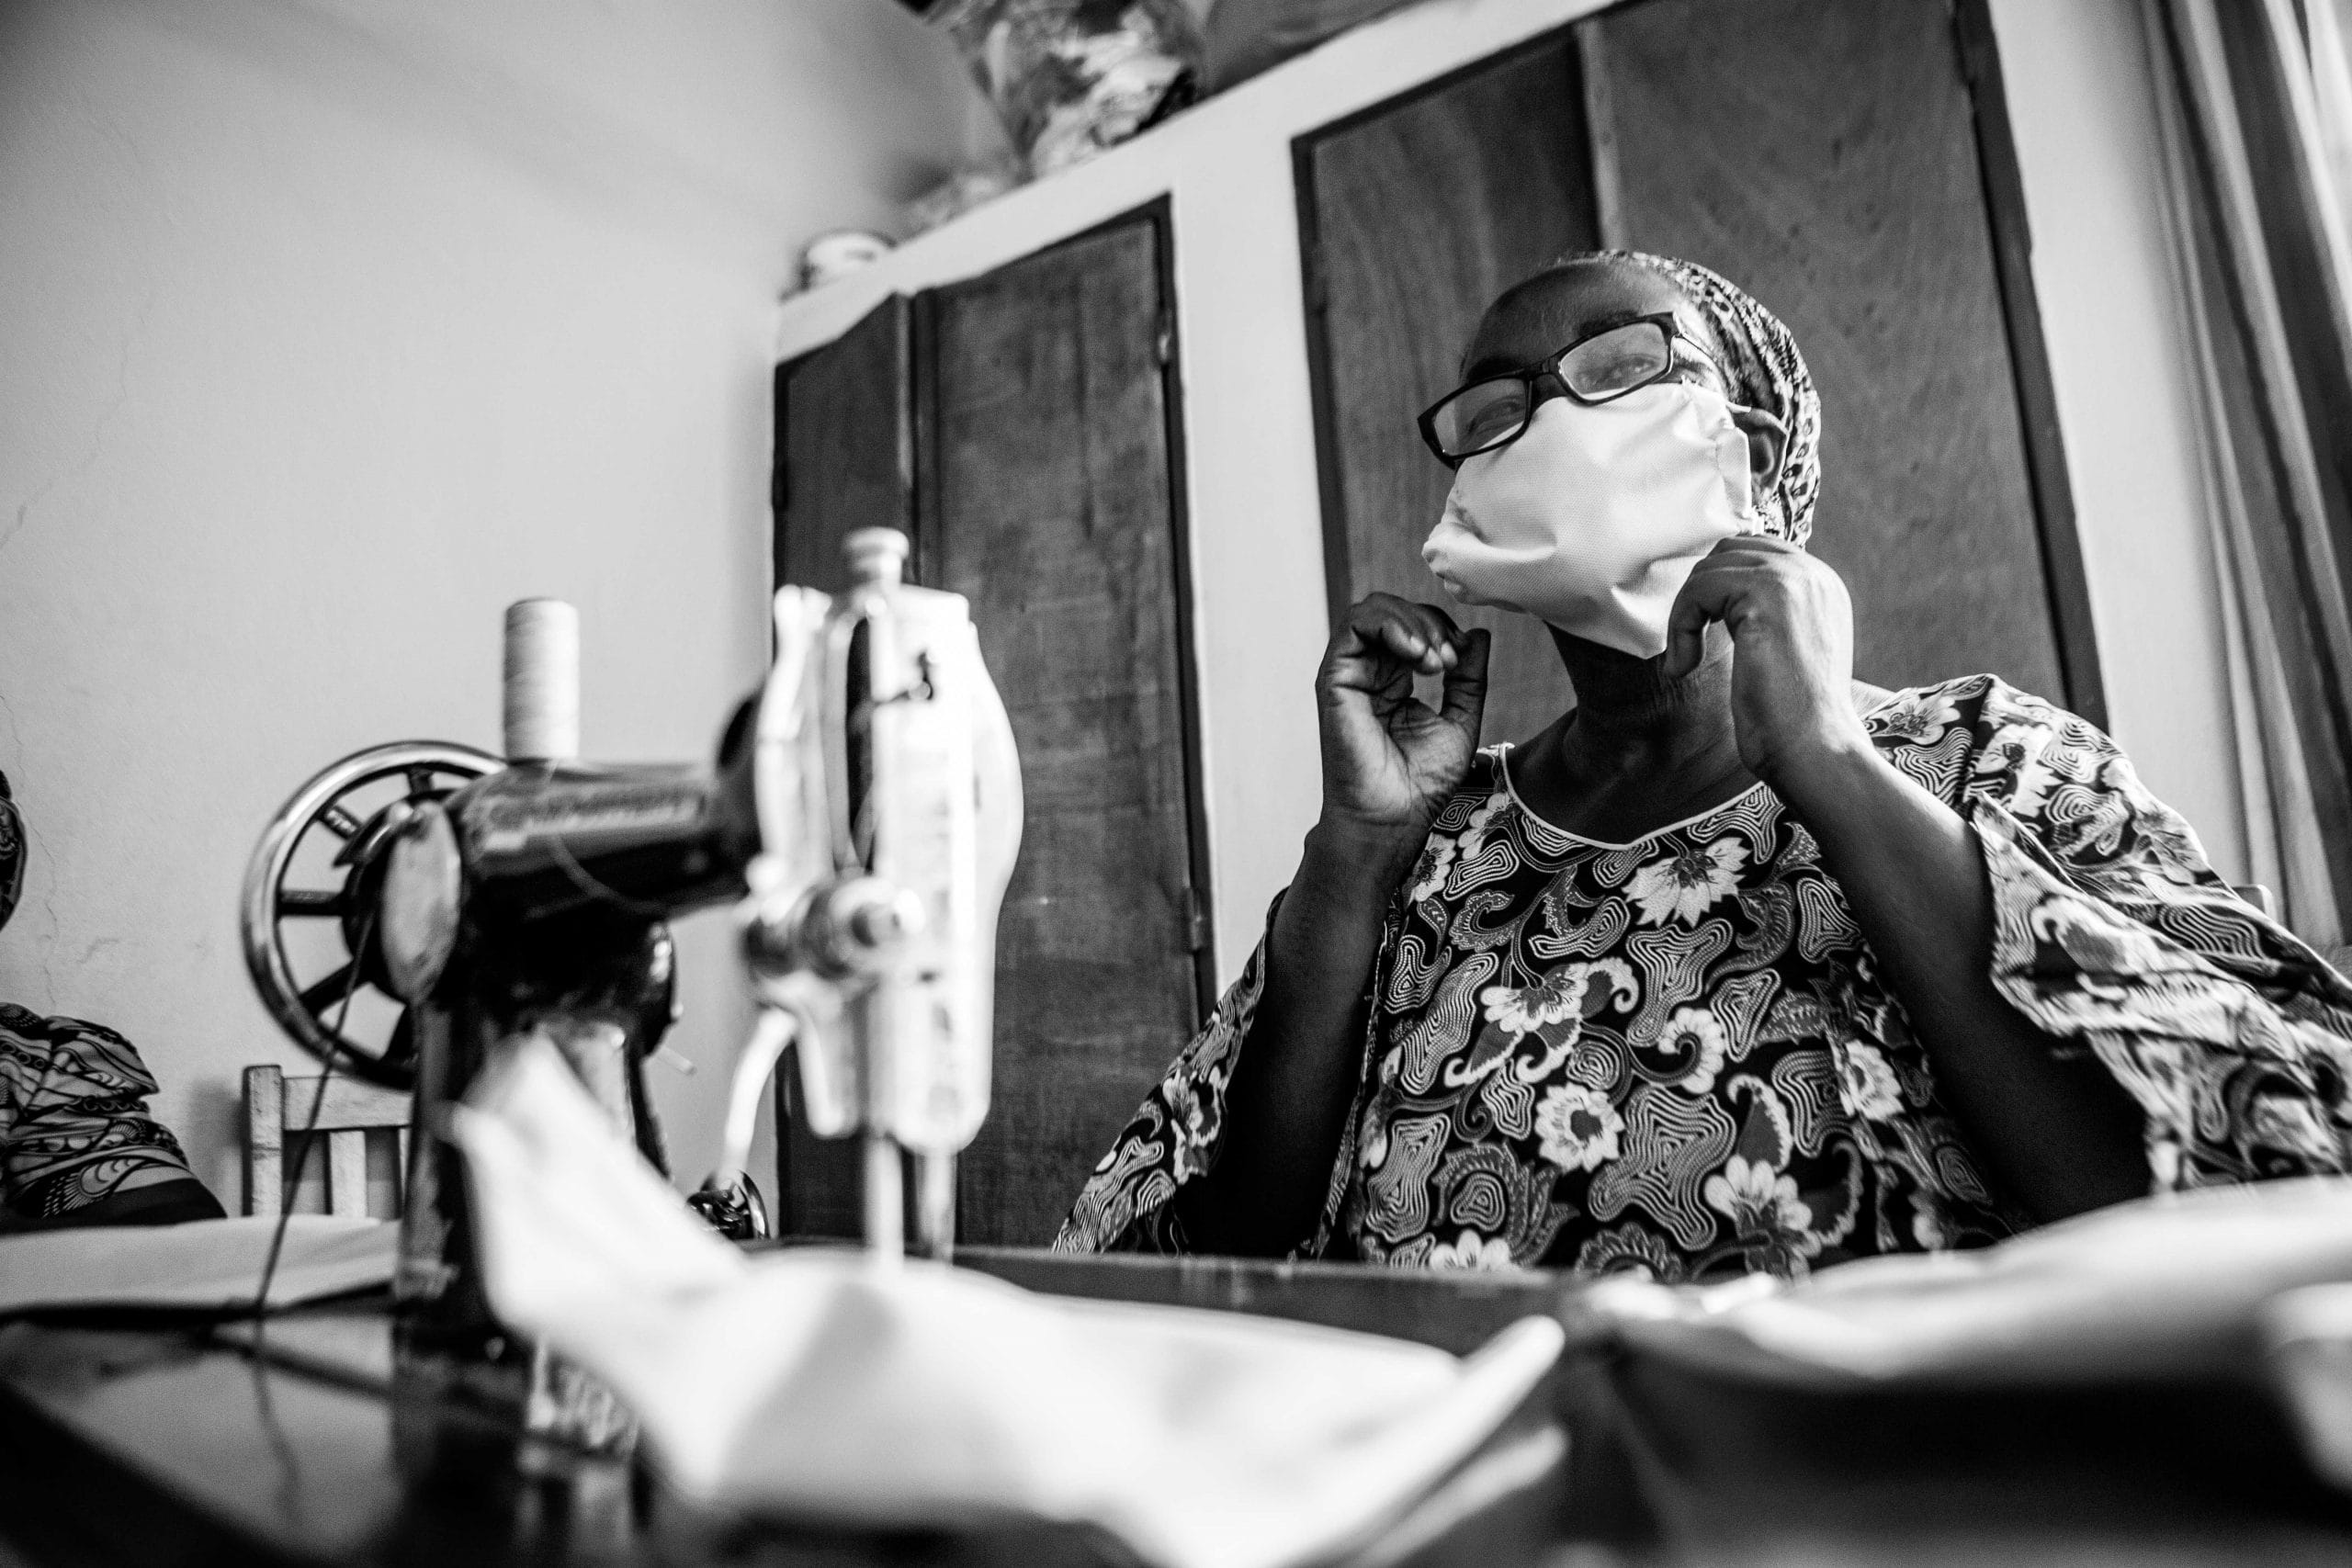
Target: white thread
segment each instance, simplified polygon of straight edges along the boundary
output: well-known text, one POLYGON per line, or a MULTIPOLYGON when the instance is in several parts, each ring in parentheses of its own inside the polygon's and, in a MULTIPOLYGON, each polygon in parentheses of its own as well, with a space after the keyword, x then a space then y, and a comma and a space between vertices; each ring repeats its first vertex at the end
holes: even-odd
POLYGON ((890 527, 867 527, 851 531, 842 542, 854 581, 894 584, 902 581, 910 551, 910 542, 905 533, 890 527))
POLYGON ((505 752, 509 762, 570 761, 579 757, 579 619, 576 608, 558 599, 536 598, 515 602, 505 612, 503 658, 503 730, 505 752))

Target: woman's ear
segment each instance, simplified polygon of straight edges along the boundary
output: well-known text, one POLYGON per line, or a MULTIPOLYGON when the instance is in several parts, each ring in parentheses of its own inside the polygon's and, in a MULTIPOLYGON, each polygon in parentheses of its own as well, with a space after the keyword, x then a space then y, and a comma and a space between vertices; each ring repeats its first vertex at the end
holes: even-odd
POLYGON ((1785 424, 1770 412, 1736 404, 1732 410, 1732 421, 1748 439, 1751 473, 1755 490, 1759 494, 1771 491, 1779 483, 1787 453, 1788 433, 1785 424))

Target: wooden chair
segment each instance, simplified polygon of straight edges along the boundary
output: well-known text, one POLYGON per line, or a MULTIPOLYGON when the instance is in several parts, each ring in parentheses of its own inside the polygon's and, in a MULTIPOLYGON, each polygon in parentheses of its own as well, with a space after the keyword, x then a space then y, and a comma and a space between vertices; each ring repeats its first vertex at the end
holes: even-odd
MULTIPOLYGON (((313 1131, 326 1139, 326 1196, 330 1213, 363 1218, 368 1213, 367 1134, 372 1130, 393 1129, 398 1149, 393 1188, 395 1215, 404 1201, 410 1096, 353 1079, 335 1077, 328 1083, 313 1131)), ((318 1078, 285 1077, 276 1066, 255 1066, 243 1071, 246 1127, 244 1212, 249 1214, 277 1214, 286 1201, 286 1147, 288 1137, 309 1125, 318 1078)))

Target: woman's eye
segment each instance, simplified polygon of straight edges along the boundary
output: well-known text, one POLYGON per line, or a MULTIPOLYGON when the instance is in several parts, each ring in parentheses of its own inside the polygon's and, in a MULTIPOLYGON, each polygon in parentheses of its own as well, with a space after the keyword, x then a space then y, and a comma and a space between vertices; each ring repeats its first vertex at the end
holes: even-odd
POLYGON ((1513 384, 1496 390, 1464 398, 1455 410, 1456 446, 1476 446, 1510 436, 1523 419, 1525 400, 1523 392, 1513 384))
POLYGON ((1583 385, 1578 390, 1596 392, 1619 390, 1657 377, 1663 367, 1656 355, 1634 352, 1614 352, 1590 357, 1577 367, 1583 385))
POLYGON ((1603 396, 1623 391, 1660 378, 1671 365, 1671 339, 1657 323, 1643 321, 1613 329, 1582 342, 1568 352, 1563 362, 1565 377, 1571 388, 1585 397, 1603 396))
POLYGON ((1467 427, 1467 434, 1474 439, 1487 439, 1507 432, 1517 423, 1519 416, 1516 407, 1495 404, 1480 410, 1472 415, 1467 427))

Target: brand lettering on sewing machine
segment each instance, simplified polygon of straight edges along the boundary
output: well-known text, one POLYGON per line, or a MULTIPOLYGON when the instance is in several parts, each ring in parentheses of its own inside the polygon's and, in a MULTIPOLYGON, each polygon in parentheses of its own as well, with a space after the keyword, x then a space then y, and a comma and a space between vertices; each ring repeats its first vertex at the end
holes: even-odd
POLYGON ((499 800, 485 803, 479 824, 479 844, 489 852, 511 851, 550 837, 642 832, 693 824, 702 818, 707 807, 704 791, 696 785, 648 785, 598 793, 593 799, 499 800))

